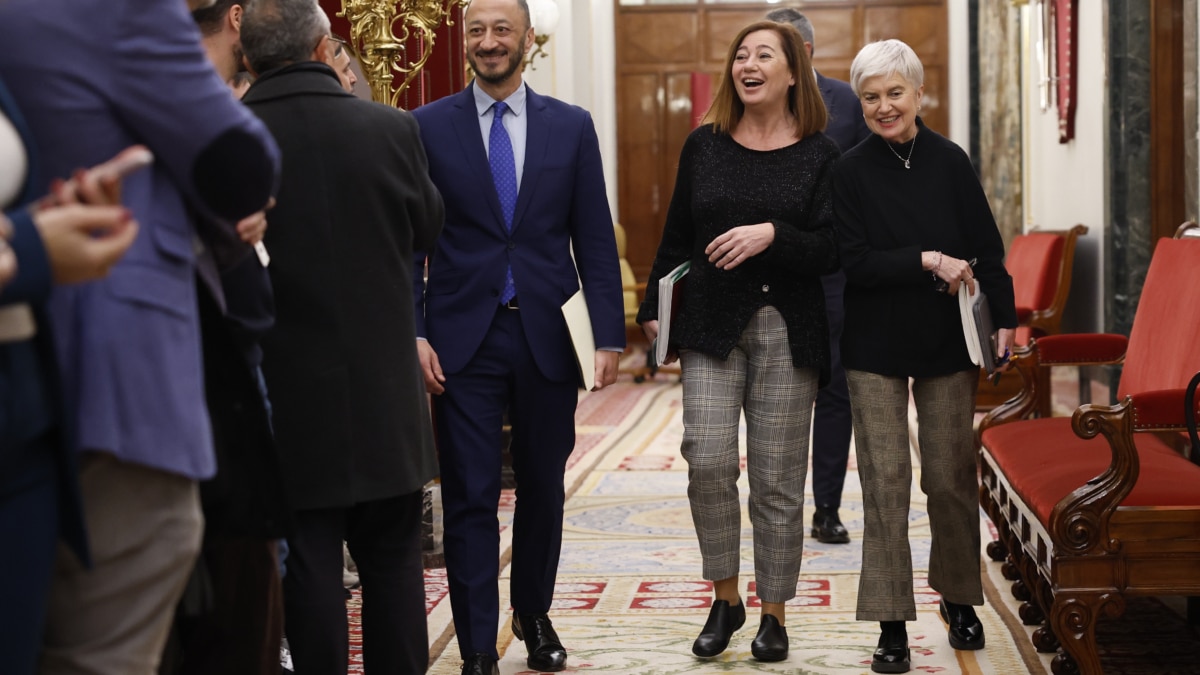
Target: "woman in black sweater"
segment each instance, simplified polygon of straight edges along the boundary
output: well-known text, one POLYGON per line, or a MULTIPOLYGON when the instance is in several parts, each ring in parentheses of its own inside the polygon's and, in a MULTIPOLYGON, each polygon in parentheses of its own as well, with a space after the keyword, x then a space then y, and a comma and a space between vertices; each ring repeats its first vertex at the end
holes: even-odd
POLYGON ((699 656, 719 655, 746 619, 739 586, 741 519, 737 482, 739 475, 738 433, 741 411, 746 411, 750 517, 754 532, 755 579, 763 610, 760 629, 751 646, 755 659, 775 662, 788 656, 783 604, 795 596, 803 543, 802 511, 812 405, 818 386, 829 378, 828 331, 820 275, 835 271, 837 262, 828 174, 839 151, 823 133, 827 115, 801 38, 792 26, 768 21, 746 26, 732 43, 723 80, 703 126, 691 133, 682 151, 675 190, 638 320, 652 341, 658 334, 658 279, 683 262, 692 261, 680 311, 671 327, 671 344, 677 346, 683 374, 684 457, 689 463, 689 496, 703 559, 703 578, 714 581, 715 598, 708 620, 692 649, 699 656))
POLYGON ((880 621, 882 634, 871 666, 874 672, 901 673, 911 668, 904 621, 916 620, 907 525, 912 471, 907 428, 910 377, 920 422, 921 488, 926 493, 932 537, 928 583, 943 596, 941 611, 949 626, 949 641, 956 650, 983 648, 984 634, 972 606, 983 602, 979 565, 980 539, 973 420, 975 393, 979 369, 968 356, 956 293, 961 283, 987 294, 998 333, 998 356, 1008 355, 1017 323, 1011 279, 1003 265, 1004 248, 991 211, 968 157, 959 147, 925 126, 917 115, 923 91, 923 69, 915 53, 901 41, 889 40, 864 46, 851 65, 851 84, 860 99, 868 126, 875 135, 846 153, 834 170, 832 182, 841 258, 847 276, 844 329, 841 346, 851 397, 858 468, 863 490, 865 524, 857 619, 880 621))

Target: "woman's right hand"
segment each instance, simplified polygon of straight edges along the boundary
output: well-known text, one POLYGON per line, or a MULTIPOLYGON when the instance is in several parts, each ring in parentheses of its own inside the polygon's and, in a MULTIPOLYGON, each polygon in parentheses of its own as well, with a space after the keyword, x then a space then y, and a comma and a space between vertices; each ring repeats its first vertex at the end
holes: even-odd
POLYGON ((968 261, 944 254, 939 251, 923 251, 922 256, 922 267, 931 272, 935 277, 944 281, 949 285, 946 291, 950 296, 955 296, 961 283, 967 283, 970 294, 974 295, 976 290, 973 269, 968 261))
POLYGON ((648 320, 642 324, 642 329, 648 340, 653 343, 657 336, 659 331, 659 324, 658 320, 648 320))
MULTIPOLYGON (((651 344, 651 350, 654 350, 654 343, 659 333, 659 324, 658 320, 648 320, 641 325, 644 333, 651 344)), ((667 354, 661 365, 668 365, 675 362, 678 358, 678 353, 674 350, 670 350, 667 354)))

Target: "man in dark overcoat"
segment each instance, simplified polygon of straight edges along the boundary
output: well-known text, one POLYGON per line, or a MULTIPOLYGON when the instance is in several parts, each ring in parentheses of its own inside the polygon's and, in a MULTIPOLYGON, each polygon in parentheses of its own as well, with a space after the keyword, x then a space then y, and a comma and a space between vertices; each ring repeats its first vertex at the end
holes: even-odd
POLYGON ((286 631, 297 675, 346 673, 348 660, 347 620, 342 582, 342 539, 358 564, 364 590, 364 664, 368 673, 425 673, 428 650, 419 534, 422 488, 436 473, 429 414, 417 354, 411 301, 413 253, 434 243, 444 217, 442 198, 428 177, 427 161, 415 120, 405 111, 359 99, 344 91, 334 70, 328 19, 313 0, 261 0, 246 7, 240 36, 249 67, 259 78, 242 99, 275 135, 284 156, 283 179, 265 242, 271 258, 269 270, 276 297, 276 325, 263 340, 263 365, 274 410, 274 425, 295 525, 284 584, 286 631))

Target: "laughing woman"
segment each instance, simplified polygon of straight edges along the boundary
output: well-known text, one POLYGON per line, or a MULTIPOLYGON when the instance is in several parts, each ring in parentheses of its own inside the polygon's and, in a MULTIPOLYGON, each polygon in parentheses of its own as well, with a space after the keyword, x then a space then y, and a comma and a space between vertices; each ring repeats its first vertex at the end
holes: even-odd
POLYGON ((966 153, 924 125, 918 115, 923 93, 923 68, 915 53, 903 41, 889 40, 864 46, 851 65, 851 85, 861 102, 867 125, 875 135, 845 154, 834 171, 833 188, 842 263, 847 276, 842 354, 850 391, 858 469, 862 484, 865 525, 857 620, 880 621, 881 635, 871 668, 878 673, 902 673, 911 669, 905 623, 916 619, 908 522, 912 471, 907 430, 910 377, 918 415, 922 470, 920 485, 927 498, 932 537, 928 584, 942 595, 941 613, 949 625, 948 640, 955 649, 972 650, 984 647, 983 629, 972 607, 983 603, 980 569, 980 539, 973 418, 978 367, 971 362, 965 345, 956 294, 961 283, 975 293, 978 284, 988 295, 995 325, 1000 327, 998 356, 1009 351, 1017 321, 1011 280, 1003 265, 1004 248, 991 211, 966 153))
POLYGON ((762 602, 761 625, 750 651, 760 661, 782 661, 788 654, 783 603, 795 596, 803 543, 802 509, 812 405, 819 385, 829 379, 828 329, 820 276, 836 270, 837 260, 829 182, 837 146, 822 134, 827 115, 800 35, 789 25, 766 21, 746 26, 731 44, 722 81, 703 125, 690 134, 681 153, 676 186, 638 320, 651 340, 659 333, 657 280, 679 264, 692 261, 682 305, 670 332, 682 366, 684 435, 681 451, 689 466, 689 499, 702 554, 704 578, 714 581, 715 600, 692 652, 705 658, 721 653, 747 617, 739 590, 741 528, 738 435, 740 415, 746 413, 747 457, 757 593, 762 602))

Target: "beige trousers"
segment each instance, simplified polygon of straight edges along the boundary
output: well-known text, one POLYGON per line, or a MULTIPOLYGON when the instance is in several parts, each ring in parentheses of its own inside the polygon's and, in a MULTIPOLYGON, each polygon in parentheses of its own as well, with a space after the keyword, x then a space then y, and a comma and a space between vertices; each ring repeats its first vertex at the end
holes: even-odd
POLYGON ((72 552, 60 544, 50 599, 40 672, 45 675, 155 675, 176 607, 200 549, 203 524, 196 482, 179 476, 119 461, 107 454, 92 454, 84 458, 81 471, 81 488, 94 568, 85 570, 72 552))

